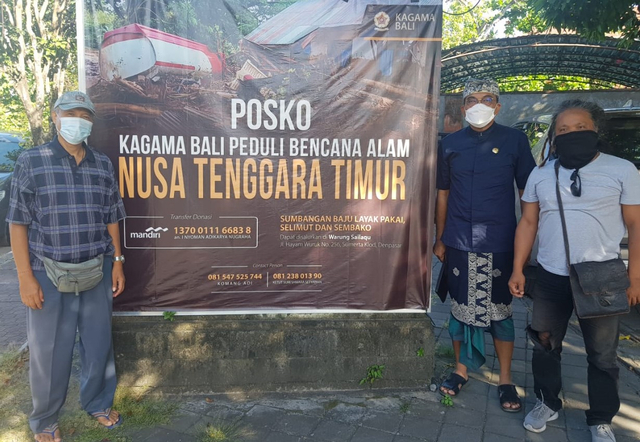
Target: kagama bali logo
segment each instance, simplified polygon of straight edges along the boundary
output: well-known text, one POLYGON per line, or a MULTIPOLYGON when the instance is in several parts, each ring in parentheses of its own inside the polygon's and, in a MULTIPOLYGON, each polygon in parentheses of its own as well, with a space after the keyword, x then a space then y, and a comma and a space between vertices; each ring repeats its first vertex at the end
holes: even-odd
POLYGON ((374 16, 374 22, 375 30, 378 31, 388 31, 388 27, 390 22, 390 18, 388 14, 386 12, 382 11, 381 11, 374 16))
POLYGON ((143 232, 130 232, 130 238, 136 238, 155 239, 159 239, 161 236, 161 232, 166 232, 170 229, 167 228, 159 227, 156 228, 150 227, 143 232))

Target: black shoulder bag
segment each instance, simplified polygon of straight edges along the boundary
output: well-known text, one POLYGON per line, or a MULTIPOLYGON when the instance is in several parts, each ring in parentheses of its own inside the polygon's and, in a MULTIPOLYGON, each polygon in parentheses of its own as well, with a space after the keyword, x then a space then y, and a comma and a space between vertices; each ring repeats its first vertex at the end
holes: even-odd
POLYGON ((624 314, 629 312, 629 304, 626 291, 630 284, 626 267, 622 259, 618 258, 602 262, 588 261, 571 265, 567 229, 559 184, 559 160, 555 164, 556 184, 556 193, 562 225, 566 257, 570 272, 570 281, 576 313, 579 318, 583 319, 624 314))

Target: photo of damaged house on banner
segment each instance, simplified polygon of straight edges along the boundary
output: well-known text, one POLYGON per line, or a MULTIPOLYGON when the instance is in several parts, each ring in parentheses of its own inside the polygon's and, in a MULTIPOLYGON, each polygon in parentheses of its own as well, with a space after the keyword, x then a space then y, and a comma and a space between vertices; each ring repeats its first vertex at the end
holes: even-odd
POLYGON ((127 213, 122 232, 127 276, 127 294, 114 300, 116 311, 184 309, 231 310, 318 309, 384 310, 428 308, 429 298, 438 101, 442 21, 442 0, 306 0, 282 2, 263 1, 246 8, 240 1, 180 0, 86 0, 79 15, 85 36, 81 57, 87 92, 96 103, 97 117, 89 143, 112 158, 127 213))

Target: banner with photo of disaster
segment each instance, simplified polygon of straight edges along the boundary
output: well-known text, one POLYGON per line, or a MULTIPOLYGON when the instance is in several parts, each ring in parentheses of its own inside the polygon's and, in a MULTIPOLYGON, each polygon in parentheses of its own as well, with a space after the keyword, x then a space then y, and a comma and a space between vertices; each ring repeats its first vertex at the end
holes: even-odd
POLYGON ((89 144, 112 158, 128 216, 121 226, 127 286, 113 307, 119 311, 196 309, 245 311, 342 309, 365 310, 424 309, 429 306, 439 83, 442 19, 442 0, 85 0, 79 24, 85 29, 81 76, 98 111, 89 144))

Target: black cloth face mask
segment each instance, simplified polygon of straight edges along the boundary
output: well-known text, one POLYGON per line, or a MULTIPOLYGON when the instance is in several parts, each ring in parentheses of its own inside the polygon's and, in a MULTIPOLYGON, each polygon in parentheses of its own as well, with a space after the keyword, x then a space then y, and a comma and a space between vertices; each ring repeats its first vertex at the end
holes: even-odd
POLYGON ((559 135, 555 137, 554 143, 557 155, 561 165, 567 169, 578 169, 587 165, 598 153, 598 135, 595 131, 587 130, 585 131, 577 131, 559 135))

